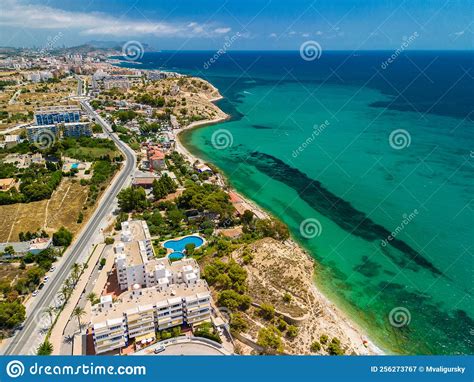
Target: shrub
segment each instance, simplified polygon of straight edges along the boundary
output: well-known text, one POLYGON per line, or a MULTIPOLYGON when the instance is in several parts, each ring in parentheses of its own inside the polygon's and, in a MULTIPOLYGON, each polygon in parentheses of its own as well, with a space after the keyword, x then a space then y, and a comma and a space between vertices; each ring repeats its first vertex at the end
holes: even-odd
POLYGON ((270 326, 266 328, 261 328, 258 333, 257 345, 263 347, 265 352, 273 354, 276 353, 281 353, 283 350, 283 345, 281 337, 281 333, 275 326, 270 326))
POLYGON ((344 354, 344 350, 341 347, 340 340, 337 338, 333 338, 327 348, 328 353, 331 355, 342 355, 344 354))
POLYGON ((287 337, 291 338, 295 338, 298 334, 298 330, 299 331, 297 327, 293 325, 289 325, 287 328, 287 332, 286 333, 287 337))
POLYGON ((260 307, 259 313, 264 319, 269 320, 273 319, 273 318, 275 315, 275 310, 272 304, 262 303, 260 307))
POLYGON ((312 343, 310 347, 310 351, 314 353, 316 353, 320 351, 321 350, 321 346, 319 342, 316 341, 312 343))
POLYGON ((61 227, 58 231, 53 234, 53 244, 56 246, 68 247, 71 244, 73 237, 72 233, 68 231, 65 227, 61 227))
POLYGON ((219 305, 227 308, 233 311, 239 310, 247 310, 250 306, 251 302, 251 298, 246 295, 242 295, 238 293, 233 290, 225 290, 219 293, 218 301, 219 305))
POLYGON ((319 338, 321 344, 325 345, 328 341, 328 336, 324 334, 320 336, 320 340, 319 338))
POLYGON ((231 316, 230 327, 231 331, 238 333, 246 331, 248 328, 248 324, 245 318, 239 313, 233 313, 231 316))

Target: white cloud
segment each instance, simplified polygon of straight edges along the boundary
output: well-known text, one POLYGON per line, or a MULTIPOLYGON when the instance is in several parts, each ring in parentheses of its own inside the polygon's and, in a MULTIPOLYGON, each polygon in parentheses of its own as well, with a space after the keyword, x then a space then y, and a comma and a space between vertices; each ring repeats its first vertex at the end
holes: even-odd
POLYGON ((277 38, 277 34, 275 33, 270 33, 269 36, 271 38, 277 38))
POLYGON ((231 28, 227 27, 219 28, 214 29, 214 32, 218 34, 225 34, 231 31, 231 28))
POLYGON ((302 35, 301 36, 305 38, 309 37, 311 35, 308 33, 302 33, 302 35))
POLYGON ((218 34, 227 33, 231 29, 226 27, 214 27, 208 24, 201 24, 196 22, 178 23, 160 21, 140 20, 142 21, 114 17, 106 14, 93 12, 89 13, 67 11, 43 5, 21 3, 17 0, 0 0, 0 5, 2 9, 0 13, 0 25, 36 29, 74 29, 85 35, 132 36, 150 35, 160 37, 208 37, 218 34))

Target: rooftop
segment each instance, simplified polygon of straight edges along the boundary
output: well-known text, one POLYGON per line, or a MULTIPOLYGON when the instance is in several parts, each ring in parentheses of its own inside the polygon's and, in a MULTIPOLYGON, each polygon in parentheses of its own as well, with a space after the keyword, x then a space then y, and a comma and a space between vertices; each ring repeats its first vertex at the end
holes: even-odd
POLYGON ((149 309, 149 305, 160 307, 180 303, 184 297, 186 300, 201 299, 210 297, 210 293, 207 284, 204 280, 199 280, 196 285, 188 286, 185 284, 180 284, 174 285, 169 289, 165 291, 159 291, 154 287, 125 292, 120 297, 111 309, 97 309, 92 313, 91 322, 95 329, 103 326, 95 326, 110 320, 118 320, 122 318, 124 313, 131 314, 135 313, 139 307, 149 309))

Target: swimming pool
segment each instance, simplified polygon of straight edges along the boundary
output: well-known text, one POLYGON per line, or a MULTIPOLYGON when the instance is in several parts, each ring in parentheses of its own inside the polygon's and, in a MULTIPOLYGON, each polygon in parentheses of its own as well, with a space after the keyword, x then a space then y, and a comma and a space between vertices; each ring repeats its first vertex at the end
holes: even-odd
POLYGON ((198 236, 190 235, 177 240, 169 240, 163 243, 163 247, 173 250, 173 252, 180 252, 182 253, 184 251, 187 244, 194 244, 196 248, 200 247, 204 242, 204 241, 205 240, 198 236))
POLYGON ((71 165, 71 169, 77 169, 79 165, 78 163, 75 163, 71 165))
POLYGON ((180 252, 173 252, 167 256, 171 260, 180 260, 184 258, 185 257, 184 253, 180 252))

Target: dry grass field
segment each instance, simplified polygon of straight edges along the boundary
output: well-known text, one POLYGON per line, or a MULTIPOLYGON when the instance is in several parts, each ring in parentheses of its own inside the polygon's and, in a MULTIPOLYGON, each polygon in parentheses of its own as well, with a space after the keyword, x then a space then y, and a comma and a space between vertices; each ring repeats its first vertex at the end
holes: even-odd
MULTIPOLYGON (((43 229, 50 235, 63 226, 75 234, 79 231, 81 224, 77 223, 78 216, 81 211, 87 197, 88 190, 88 186, 81 186, 78 181, 65 178, 61 183, 52 196, 50 200, 45 200, 31 203, 7 205, 0 206, 0 242, 13 241, 18 241, 18 233, 28 231, 35 232, 36 230, 43 229)), ((88 216, 91 212, 91 209, 83 211, 84 217, 83 222, 87 221, 88 216)))
MULTIPOLYGON (((8 112, 10 117, 18 114, 22 114, 26 115, 31 112, 40 107, 57 105, 58 104, 77 104, 77 102, 70 101, 67 97, 76 93, 77 81, 73 78, 67 78, 58 83, 29 83, 18 85, 7 86, 0 93, 0 110, 8 112), (10 103, 13 95, 19 90, 23 91, 15 97, 14 102, 10 103), (46 86, 48 91, 41 91, 46 86)), ((0 131, 25 122, 26 121, 9 121, 6 118, 0 121, 0 131)), ((8 76, 4 72, 0 79, 4 81, 12 80, 16 80, 20 78, 18 74, 12 73, 8 76)), ((26 122, 33 120, 29 116, 26 122)))

